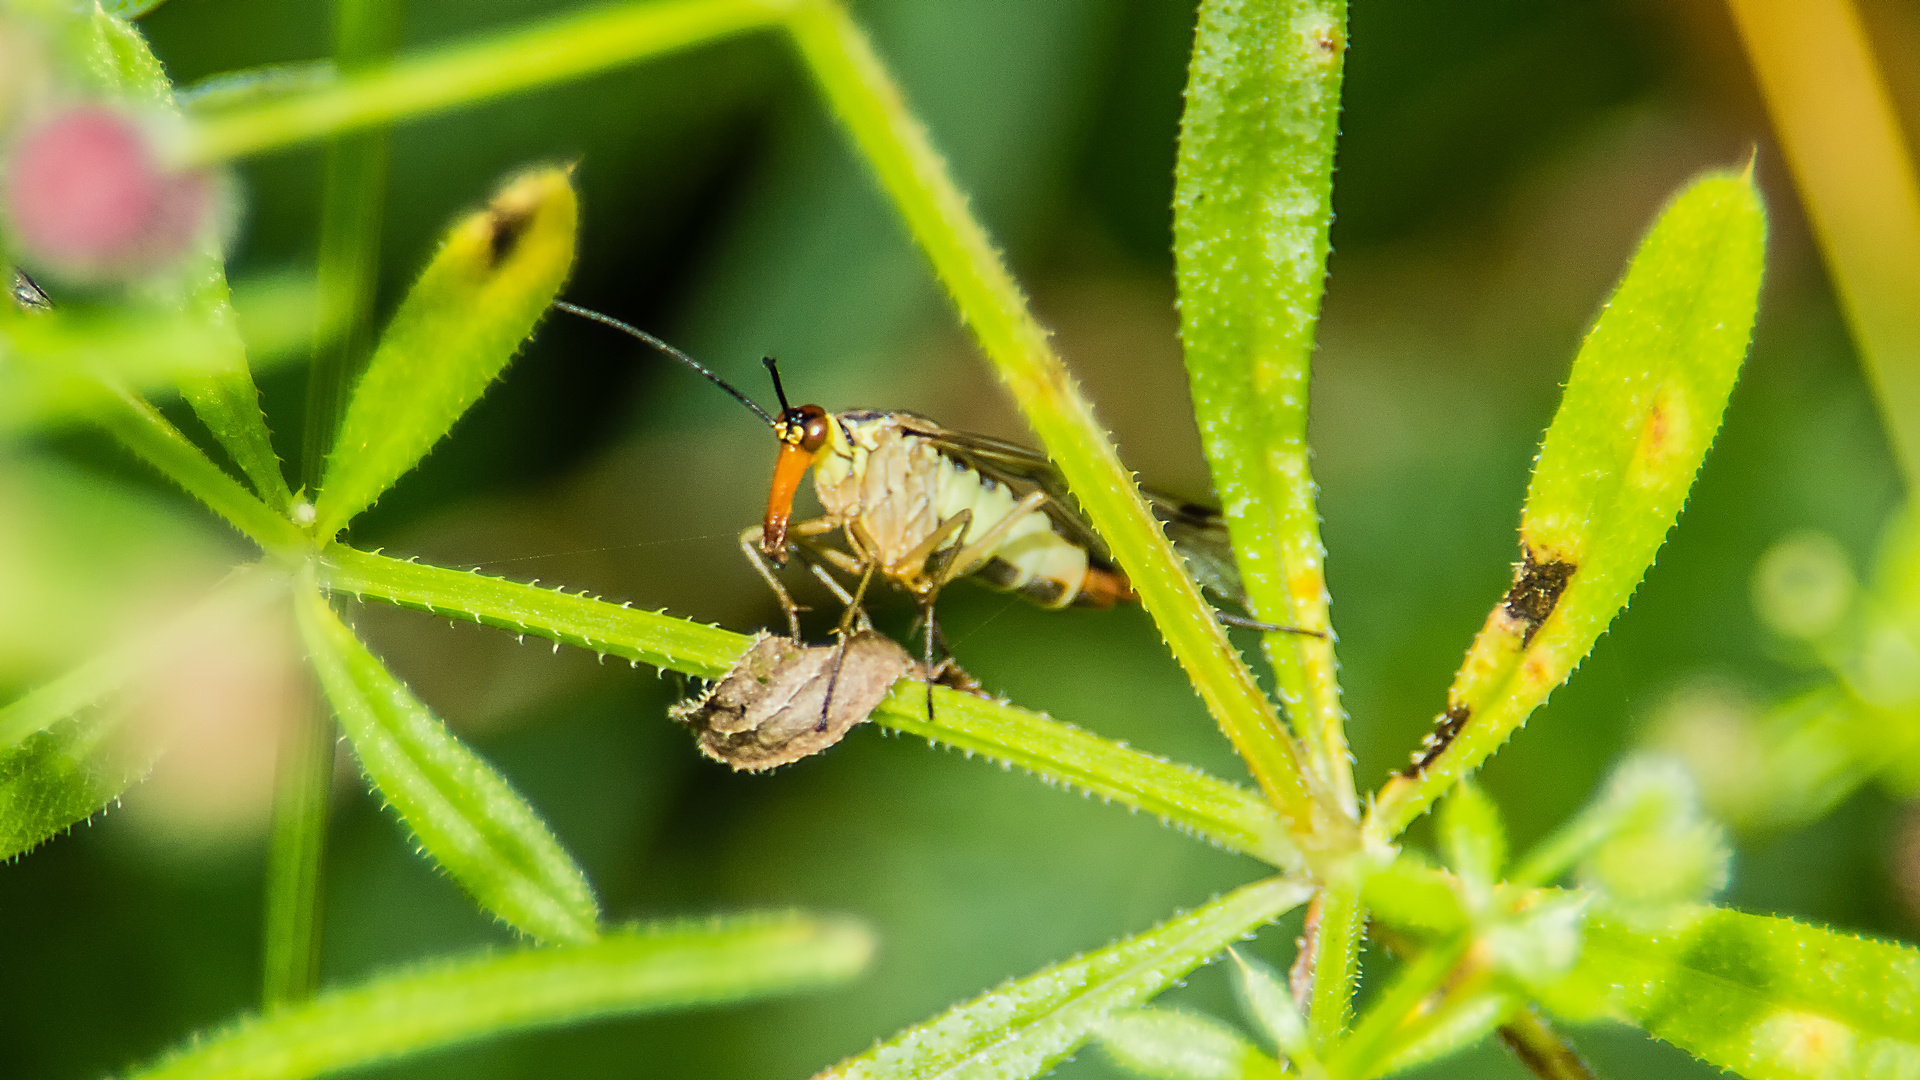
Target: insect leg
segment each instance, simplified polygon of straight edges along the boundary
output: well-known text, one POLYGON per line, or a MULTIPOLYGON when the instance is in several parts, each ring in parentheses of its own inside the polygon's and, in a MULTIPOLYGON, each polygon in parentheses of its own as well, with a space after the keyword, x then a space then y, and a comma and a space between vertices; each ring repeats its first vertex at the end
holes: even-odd
POLYGON ((850 606, 854 599, 822 563, 809 561, 808 568, 819 581, 845 606, 850 606))
POLYGON ((830 708, 845 659, 851 629, 856 620, 866 621, 862 603, 877 564, 869 563, 853 596, 849 598, 838 632, 838 644, 815 732, 823 732, 828 729, 830 708))
POLYGON ((927 595, 920 600, 921 609, 920 617, 925 623, 923 657, 923 677, 925 681, 926 715, 929 723, 934 722, 935 712, 933 692, 934 683, 936 678, 933 659, 935 639, 938 633, 936 626, 933 606, 934 602, 934 595, 927 595))
POLYGON ((758 539, 762 531, 760 526, 750 526, 740 534, 740 548, 776 597, 789 624, 790 636, 796 641, 800 640, 799 612, 803 609, 793 601, 789 593, 774 574, 765 557, 758 549, 758 539))
POLYGON ((1224 625, 1239 628, 1271 632, 1289 633, 1324 639, 1328 634, 1324 631, 1273 624, 1234 614, 1218 609, 1214 609, 1215 620, 1224 625))
POLYGON ((862 621, 866 619, 863 604, 864 597, 878 564, 869 563, 862 574, 859 583, 844 612, 839 630, 843 636, 851 630, 856 618, 862 621))
MULTIPOLYGON (((743 552, 778 600, 789 624, 790 636, 796 641, 800 640, 799 612, 809 609, 794 602, 790 594, 777 578, 766 556, 759 548, 759 537, 763 534, 760 526, 751 526, 740 534, 739 544, 743 552)), ((839 526, 832 518, 817 518, 795 524, 790 529, 790 535, 797 537, 814 537, 839 526)))
POLYGON ((917 593, 924 588, 923 582, 930 576, 925 573, 925 564, 937 553, 946 548, 955 537, 964 535, 972 521, 972 509, 965 509, 948 518, 916 546, 889 564, 887 570, 889 575, 917 593))
POLYGON ((800 537, 795 539, 795 547, 805 554, 834 569, 849 575, 857 575, 863 572, 868 561, 826 545, 817 538, 800 537))

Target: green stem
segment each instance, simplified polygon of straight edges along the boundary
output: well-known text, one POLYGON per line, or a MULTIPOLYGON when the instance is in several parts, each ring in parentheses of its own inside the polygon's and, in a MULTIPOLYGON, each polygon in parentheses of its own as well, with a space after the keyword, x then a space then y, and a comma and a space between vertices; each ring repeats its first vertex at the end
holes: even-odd
POLYGON ((1499 1030, 1500 1039, 1527 1069, 1542 1080, 1598 1080, 1596 1075, 1567 1040, 1556 1032, 1531 1007, 1521 1007, 1499 1030))
POLYGON ((1102 738, 1068 724, 970 694, 936 688, 937 709, 929 720, 920 683, 903 683, 871 716, 876 724, 1029 771, 1053 783, 1062 784, 1152 815, 1217 846, 1253 856, 1285 871, 1298 871, 1302 858, 1271 805, 1254 791, 1219 779, 1190 766, 1168 761, 1102 738))
POLYGON ((1313 1044, 1324 1052, 1346 1028, 1351 1015, 1353 990, 1359 973, 1358 955, 1367 923, 1367 913, 1356 887, 1344 884, 1326 887, 1316 899, 1318 921, 1313 940, 1313 982, 1308 1019, 1313 1044))
MULTIPOLYGON (((309 375, 301 467, 305 490, 317 492, 327 456, 340 421, 347 388, 372 339, 372 307, 378 280, 380 242, 389 155, 389 132, 383 127, 334 139, 328 145, 321 217, 317 282, 322 310, 316 324, 321 330, 309 375)), ((337 0, 335 11, 335 54, 340 69, 351 74, 390 56, 397 30, 399 5, 372 0, 337 0)))
MULTIPOLYGON (((301 466, 305 491, 317 492, 354 366, 371 339, 371 308, 376 284, 389 146, 387 130, 377 129, 335 139, 328 144, 317 271, 321 329, 309 375, 301 466)), ((307 1000, 318 986, 325 849, 337 734, 331 711, 315 689, 309 687, 306 703, 282 734, 267 871, 263 987, 264 1003, 269 1010, 307 1000)), ((335 58, 341 70, 349 72, 391 55, 398 28, 399 5, 381 0, 336 0, 334 7, 335 58)))
POLYGON ((1730 0, 1729 4, 1785 156, 1859 350, 1861 362, 1881 409, 1894 456, 1911 490, 1920 490, 1920 319, 1914 318, 1914 298, 1920 294, 1920 185, 1899 118, 1859 14, 1848 0, 1730 0))
MULTIPOLYGON (((872 717, 876 723, 1031 771, 1043 777, 1152 814, 1211 843, 1292 870, 1301 858, 1273 808, 1260 795, 1187 766, 1170 762, 1025 710, 937 687, 935 720, 926 719, 923 692, 917 683, 899 687, 872 717)), ((319 568, 323 588, 453 618, 464 619, 706 678, 723 677, 753 640, 747 636, 693 622, 542 587, 396 559, 335 544, 326 549, 319 568)))
POLYGON ((1471 940, 1470 935, 1462 934, 1450 940, 1435 944, 1404 966, 1395 980, 1379 997, 1348 1038, 1342 1042, 1326 1063, 1333 1075, 1354 1078, 1370 1076, 1387 1055, 1401 1026, 1414 1015, 1426 998, 1440 988, 1464 956, 1471 940))
POLYGON ((358 74, 309 93, 244 106, 198 117, 180 154, 187 163, 205 163, 260 153, 330 135, 368 128, 571 79, 776 24, 794 0, 650 0, 572 15, 429 51, 358 74))
POLYGON ((298 710, 282 734, 267 871, 265 922, 263 1000, 269 1010, 299 1003, 310 997, 318 984, 322 876, 336 744, 335 723, 319 694, 309 687, 305 708, 298 710))
MULTIPOLYGON (((1273 705, 1240 659, 1141 498, 1129 473, 1029 309, 1025 297, 862 32, 837 2, 808 0, 795 8, 789 23, 796 45, 829 104, 871 167, 1032 426, 1128 577, 1209 709, 1297 837, 1309 838, 1326 824, 1300 773, 1299 752, 1280 724, 1273 705)), ((1322 837, 1312 846, 1329 847, 1338 843, 1322 837)))

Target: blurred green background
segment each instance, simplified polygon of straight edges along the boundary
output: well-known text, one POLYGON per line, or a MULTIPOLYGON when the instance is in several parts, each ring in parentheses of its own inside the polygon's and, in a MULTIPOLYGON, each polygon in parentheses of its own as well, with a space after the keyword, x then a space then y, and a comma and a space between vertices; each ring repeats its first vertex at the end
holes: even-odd
MULTIPOLYGON (((1484 775, 1522 847, 1578 806, 1674 693, 1709 684, 1765 702, 1815 677, 1784 662, 1750 610, 1747 580, 1760 553, 1787 532, 1823 529, 1864 562, 1899 490, 1872 405, 1725 12, 1715 3, 1359 0, 1353 5, 1330 289, 1314 378, 1314 440, 1345 689, 1362 784, 1377 784, 1425 734, 1463 648, 1507 582, 1530 457, 1584 327, 1663 200, 1696 170, 1757 158, 1774 230, 1754 353, 1688 509, 1627 615, 1484 775)), ((583 862, 616 919, 787 905, 860 914, 884 939, 878 964, 863 982, 810 998, 507 1039, 368 1072, 379 1077, 800 1077, 980 989, 1120 936, 1258 874, 1259 867, 1132 816, 982 763, 863 728, 832 753, 764 777, 736 777, 700 757, 663 715, 681 685, 588 656, 400 611, 348 609, 397 672, 521 785, 583 862)), ((389 311, 448 220, 525 162, 577 160, 585 226, 570 298, 663 333, 759 396, 761 354, 781 356, 791 391, 829 407, 914 408, 953 426, 1022 439, 1022 429, 910 244, 779 41, 753 38, 396 130, 379 295, 389 311)), ((1136 469, 1152 485, 1199 497, 1207 490, 1175 338, 1167 203, 1193 5, 1172 0, 873 0, 855 5, 1136 469)), ((355 541, 750 629, 778 616, 732 539, 761 513, 773 447, 758 422, 696 378, 594 326, 555 320, 432 457, 356 527, 355 541)), ((267 756, 237 745, 183 779, 165 770, 116 811, 0 870, 0 1077, 84 1078, 120 1069, 256 1003, 267 756), (241 792, 212 812, 179 795, 198 786, 241 792)), ((1139 611, 1048 613, 966 586, 942 601, 946 631, 971 672, 1015 702, 1228 776, 1244 775, 1139 611)), ((324 979, 340 983, 381 967, 507 938, 420 858, 353 776, 341 776, 326 893, 324 979)), ((1901 901, 1897 839, 1907 810, 1868 790, 1813 827, 1740 843, 1729 902, 1882 935, 1920 937, 1920 915, 1901 901)), ((328 53, 327 5, 289 0, 173 0, 143 22, 176 81, 328 53)), ((234 276, 311 265, 322 152, 315 147, 246 164, 234 276)), ((109 484, 147 493, 169 537, 218 532, 158 510, 170 497, 116 453, 70 433, 44 447, 79 465, 27 467, 83 535, 152 534, 85 502, 109 484)), ((524 0, 407 0, 403 49, 550 14, 563 5, 524 0)), ((1886 0, 1863 5, 1906 117, 1920 117, 1920 10, 1886 0)), ((1708 1076, 1713 1070, 1623 1029, 1572 1033, 1605 1075, 1708 1076)), ((297 450, 303 371, 274 374, 265 391, 285 452, 297 450)), ((1526 1076, 1494 1045, 1419 1075, 1526 1076)), ((1207 970, 1174 996, 1230 1017, 1224 979, 1207 970)), ((1292 957, 1290 922, 1251 946, 1276 965, 1292 957)), ((1110 1075, 1092 1052, 1061 1074, 1110 1075)), ((55 663, 6 668, 22 686, 55 663)), ((882 622, 900 632, 910 612, 895 602, 882 622)))

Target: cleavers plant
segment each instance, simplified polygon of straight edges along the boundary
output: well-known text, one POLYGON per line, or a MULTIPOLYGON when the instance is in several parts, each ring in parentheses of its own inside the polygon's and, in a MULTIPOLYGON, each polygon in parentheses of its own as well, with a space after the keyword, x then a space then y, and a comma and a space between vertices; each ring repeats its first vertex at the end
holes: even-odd
MULTIPOLYGON (((264 1014, 195 1037, 132 1076, 312 1077, 511 1029, 806 989, 856 975, 872 947, 860 926, 798 915, 743 916, 705 923, 605 927, 591 885, 530 804, 387 670, 340 615, 352 600, 403 606, 709 679, 729 670, 748 636, 583 595, 404 560, 341 542, 344 530, 439 442, 505 367, 559 293, 572 264, 578 205, 565 168, 537 167, 506 180, 489 205, 458 220, 377 342, 337 419, 330 399, 309 408, 306 446, 326 448, 324 470, 291 484, 274 454, 249 368, 314 334, 332 372, 366 322, 367 172, 385 125, 757 30, 788 38, 1129 579, 1203 701, 1259 783, 1253 791, 1013 706, 938 688, 931 716, 917 685, 897 685, 875 722, 1095 793, 1267 864, 1275 872, 1149 930, 998 988, 827 1070, 833 1077, 1035 1077, 1095 1039, 1125 1068, 1160 1078, 1375 1077, 1455 1052, 1496 1032, 1541 1076, 1587 1075, 1545 1018, 1623 1021, 1747 1077, 1913 1076, 1920 1067, 1920 951, 1707 904, 1724 879, 1726 849, 1683 774, 1655 760, 1629 763, 1587 809, 1530 852, 1512 858, 1499 812, 1470 776, 1574 670, 1630 597, 1678 515, 1736 381, 1758 304, 1766 219, 1749 171, 1707 172, 1675 197, 1655 222, 1579 352, 1526 494, 1515 580, 1470 646, 1428 743, 1378 792, 1354 790, 1332 637, 1270 634, 1264 646, 1281 698, 1270 698, 1214 619, 997 252, 864 36, 836 0, 646 0, 591 11, 389 60, 367 5, 341 4, 341 71, 183 110, 137 29, 118 13, 14 0, 5 16, 44 29, 48 50, 92 99, 170 118, 167 167, 190 170, 311 139, 335 139, 319 292, 281 284, 252 291, 243 347, 214 236, 186 254, 167 282, 112 303, 0 312, 1 423, 11 432, 79 415, 98 424, 261 549, 185 621, 283 614, 296 625, 318 685, 365 776, 435 864, 531 944, 515 952, 445 962, 313 996, 313 904, 331 753, 288 756, 275 828, 264 1014), (1212 1018, 1151 1006, 1154 995, 1301 904, 1309 926, 1290 981, 1237 954, 1231 962, 1257 1042, 1212 1018), (180 391, 239 479, 141 396, 180 391), (1355 1014, 1360 945, 1368 931, 1401 961, 1355 1014), (1439 863, 1397 843, 1406 827, 1435 806, 1439 863)), ((1325 269, 1346 20, 1345 0, 1204 1, 1191 65, 1174 203, 1181 323, 1198 420, 1256 616, 1275 623, 1331 629, 1306 432, 1308 372, 1325 269)), ((145 770, 114 743, 121 693, 167 656, 166 633, 100 656, 0 710, 0 857, 16 856, 110 803, 145 770)))

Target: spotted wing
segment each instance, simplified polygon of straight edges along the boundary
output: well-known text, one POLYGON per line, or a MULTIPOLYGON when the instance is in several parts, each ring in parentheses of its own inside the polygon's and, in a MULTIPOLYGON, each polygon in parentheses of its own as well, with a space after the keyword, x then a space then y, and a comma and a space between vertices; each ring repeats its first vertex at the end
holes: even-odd
MULTIPOLYGON (((1040 489, 1049 496, 1043 508, 1062 537, 1086 548, 1095 563, 1113 565, 1107 547, 1083 516, 1059 469, 1046 456, 1026 447, 985 436, 952 431, 917 416, 910 419, 909 430, 930 440, 943 454, 996 480, 1021 490, 1040 489)), ((1185 559, 1197 583, 1220 598, 1244 606, 1245 596, 1223 517, 1215 509, 1144 488, 1142 493, 1156 517, 1162 522, 1169 539, 1185 559)))

